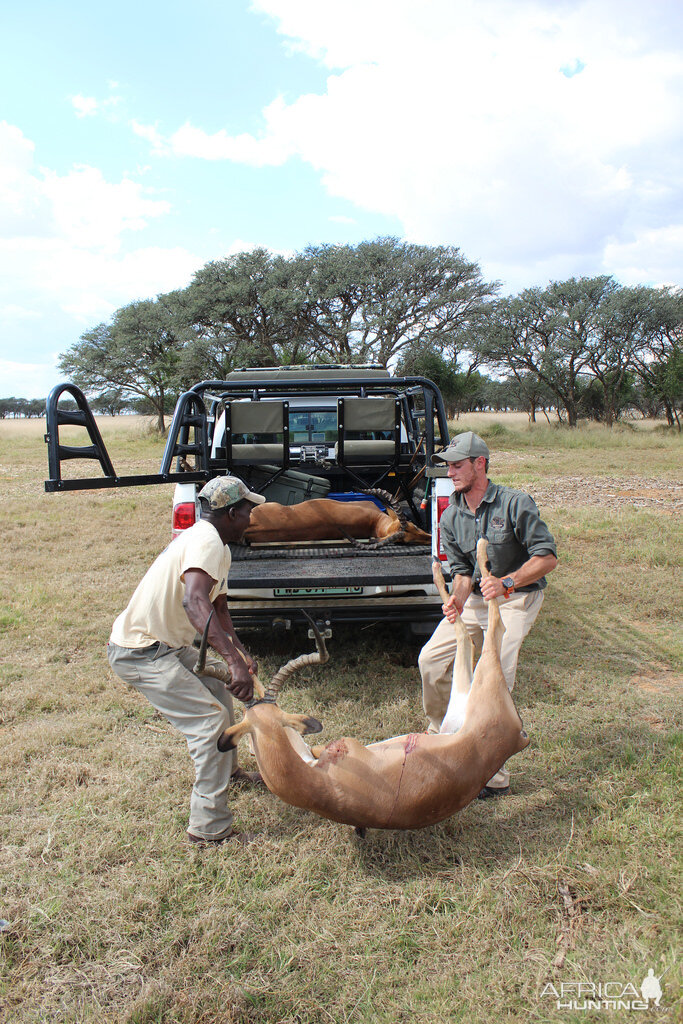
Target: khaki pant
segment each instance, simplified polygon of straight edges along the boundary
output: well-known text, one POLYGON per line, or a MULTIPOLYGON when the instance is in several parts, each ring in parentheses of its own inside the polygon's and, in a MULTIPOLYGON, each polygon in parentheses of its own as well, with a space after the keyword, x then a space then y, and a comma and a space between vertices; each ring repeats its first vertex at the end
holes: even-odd
MULTIPOLYGON (((185 737, 195 768, 195 781, 191 797, 188 831, 204 839, 221 838, 232 831, 232 815, 228 808, 227 797, 233 765, 233 752, 221 753, 217 750, 217 741, 222 732, 234 723, 232 698, 225 684, 209 676, 196 676, 192 670, 197 658, 197 651, 191 647, 172 649, 161 643, 142 649, 124 648, 110 642, 107 649, 109 663, 116 674, 140 692, 185 737)), ((225 664, 207 656, 207 664, 225 664)))
MULTIPOLYGON (((449 703, 456 647, 456 636, 452 624, 444 618, 420 653, 418 661, 423 686, 423 706, 428 719, 428 733, 438 733, 449 703)), ((541 590, 513 594, 508 599, 498 598, 502 621, 505 627, 501 650, 501 662, 504 676, 509 689, 513 690, 520 647, 540 611, 544 596, 541 590)), ((461 618, 472 638, 476 649, 481 649, 488 622, 488 607, 481 595, 472 593, 465 604, 461 618)), ((492 788, 504 788, 509 785, 509 774, 504 767, 487 784, 492 788)))

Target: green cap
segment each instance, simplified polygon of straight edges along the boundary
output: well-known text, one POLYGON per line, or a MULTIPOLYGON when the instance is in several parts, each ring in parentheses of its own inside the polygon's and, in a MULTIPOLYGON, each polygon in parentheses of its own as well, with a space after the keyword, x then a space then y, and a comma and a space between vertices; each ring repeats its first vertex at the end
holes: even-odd
POLYGON ((206 500, 211 511, 216 511, 230 506, 245 499, 256 505, 267 502, 263 495, 250 491, 247 486, 241 479, 231 476, 215 477, 205 485, 199 493, 200 498, 206 500))
POLYGON ((489 458, 489 449, 481 437, 470 430, 455 437, 444 450, 432 456, 432 462, 455 462, 470 458, 482 457, 489 458))

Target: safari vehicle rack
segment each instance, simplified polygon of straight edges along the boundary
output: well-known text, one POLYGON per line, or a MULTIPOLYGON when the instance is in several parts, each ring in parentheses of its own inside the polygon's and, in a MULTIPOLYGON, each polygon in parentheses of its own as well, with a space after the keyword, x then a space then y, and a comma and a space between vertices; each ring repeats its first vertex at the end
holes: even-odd
MULTIPOLYGON (((43 438, 48 446, 49 479, 44 482, 46 492, 138 486, 162 483, 205 481, 211 476, 207 470, 170 473, 171 456, 167 459, 165 450, 160 473, 120 477, 116 472, 86 398, 78 387, 69 383, 57 385, 49 394, 46 407, 47 431, 43 438), (73 459, 97 460, 105 476, 62 480, 62 463, 73 459), (90 440, 90 445, 68 445, 60 443, 60 430, 61 426, 77 426, 85 428, 90 440), (59 408, 59 399, 66 392, 75 400, 78 410, 59 408)), ((184 419, 178 424, 174 444, 174 452, 179 455, 194 454, 202 464, 208 464, 206 437, 206 420, 202 401, 193 395, 182 404, 184 419), (202 441, 190 445, 187 441, 190 425, 199 430, 202 441)))
POLYGON ((447 418, 440 390, 432 381, 420 376, 392 376, 389 370, 373 367, 348 367, 328 365, 247 369, 231 372, 226 380, 204 380, 179 396, 170 427, 159 473, 123 477, 117 474, 83 392, 73 384, 63 383, 52 389, 47 401, 46 414, 49 475, 44 487, 47 492, 87 489, 139 486, 153 484, 204 481, 228 472, 227 457, 211 457, 216 422, 227 401, 238 399, 258 402, 267 398, 282 398, 297 395, 313 398, 333 395, 339 397, 393 397, 402 409, 409 447, 415 457, 422 446, 425 467, 430 467, 432 453, 448 443, 447 418), (72 459, 96 460, 100 465, 103 476, 62 480, 62 463, 72 459), (66 425, 84 427, 91 442, 87 445, 69 445, 60 443, 60 428, 66 425), (77 410, 59 409, 59 399, 66 393, 76 401, 77 410), (415 401, 420 396, 423 409, 416 409, 415 401), (193 469, 184 460, 194 458, 193 469), (176 459, 175 473, 171 468, 176 459))

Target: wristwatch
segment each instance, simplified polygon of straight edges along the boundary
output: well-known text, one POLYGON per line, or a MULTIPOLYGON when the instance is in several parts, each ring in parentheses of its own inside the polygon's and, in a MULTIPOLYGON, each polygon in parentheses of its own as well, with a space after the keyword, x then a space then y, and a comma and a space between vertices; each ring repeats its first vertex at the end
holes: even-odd
POLYGON ((504 594, 505 598, 508 598, 515 588, 514 581, 511 575, 501 579, 501 583, 504 589, 504 594))

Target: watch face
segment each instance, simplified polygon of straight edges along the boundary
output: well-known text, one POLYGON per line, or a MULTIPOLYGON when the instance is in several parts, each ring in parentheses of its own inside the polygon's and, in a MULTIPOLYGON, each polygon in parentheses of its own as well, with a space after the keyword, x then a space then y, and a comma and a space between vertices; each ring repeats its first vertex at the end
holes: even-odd
POLYGON ((514 582, 512 577, 508 576, 501 580, 504 587, 509 588, 514 587, 514 582))

